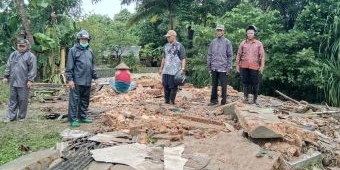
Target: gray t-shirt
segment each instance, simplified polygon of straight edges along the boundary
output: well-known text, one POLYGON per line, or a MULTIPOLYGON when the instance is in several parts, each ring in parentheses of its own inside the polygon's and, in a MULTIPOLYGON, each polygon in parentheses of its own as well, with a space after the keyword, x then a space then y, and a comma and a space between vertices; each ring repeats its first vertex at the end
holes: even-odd
POLYGON ((181 69, 181 60, 185 59, 185 51, 184 46, 180 43, 176 41, 176 42, 172 44, 168 43, 164 46, 164 57, 165 61, 164 63, 163 74, 174 75, 181 69))

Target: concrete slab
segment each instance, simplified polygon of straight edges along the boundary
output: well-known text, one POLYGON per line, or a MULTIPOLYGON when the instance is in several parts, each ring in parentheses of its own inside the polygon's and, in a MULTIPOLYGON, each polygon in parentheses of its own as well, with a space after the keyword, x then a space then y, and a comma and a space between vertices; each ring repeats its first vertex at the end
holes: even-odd
POLYGON ((287 165, 293 170, 301 169, 302 168, 307 167, 315 163, 320 163, 322 160, 322 156, 320 152, 316 151, 308 154, 304 154, 294 160, 287 162, 287 165))
POLYGON ((33 170, 39 170, 48 169, 49 165, 55 160, 58 159, 58 153, 56 150, 50 149, 46 149, 48 150, 43 150, 36 152, 31 153, 20 157, 8 163, 1 166, 0 169, 1 170, 28 170, 26 169, 33 170))
POLYGON ((203 169, 209 164, 210 160, 209 156, 207 154, 199 153, 196 153, 188 155, 183 155, 184 158, 188 159, 184 167, 184 170, 199 170, 203 169))
POLYGON ((60 134, 63 138, 65 140, 77 139, 80 138, 85 137, 89 135, 90 135, 90 133, 85 131, 73 129, 66 128, 68 129, 63 130, 60 134))
MULTIPOLYGON (((236 108, 236 114, 239 121, 245 132, 247 132, 250 137, 255 138, 281 138, 288 134, 296 136, 300 136, 301 140, 308 141, 317 141, 317 135, 313 132, 300 127, 296 124, 292 122, 281 120, 273 113, 273 109, 269 108, 264 108, 260 109, 256 107, 252 106, 244 106, 242 107, 236 108)), ((296 145, 299 146, 301 145, 296 145)))
POLYGON ((182 170, 188 159, 182 158, 182 154, 184 150, 184 145, 179 145, 181 146, 173 147, 165 147, 164 150, 164 169, 167 170, 182 170))
POLYGON ((89 138, 89 140, 98 142, 103 143, 118 143, 116 142, 123 143, 131 143, 133 142, 129 139, 132 138, 131 135, 128 135, 124 133, 118 132, 107 132, 105 133, 98 134, 89 138))
POLYGON ((111 163, 104 163, 100 162, 92 161, 87 169, 88 170, 108 170, 112 167, 115 166, 111 163))
POLYGON ((202 153, 208 155, 210 159, 209 163, 205 169, 212 169, 245 170, 252 170, 257 169, 266 170, 270 170, 274 169, 274 166, 277 166, 280 154, 276 152, 269 152, 261 158, 256 157, 257 153, 261 150, 259 146, 242 137, 239 133, 235 132, 229 133, 220 132, 220 133, 212 137, 199 140, 188 139, 188 141, 185 141, 185 150, 183 155, 187 154, 202 153))
POLYGON ((135 144, 130 144, 111 147, 99 149, 91 150, 92 156, 97 162, 117 163, 131 166, 137 170, 158 170, 163 169, 163 165, 152 162, 145 158, 150 158, 152 155, 147 154, 153 150, 151 148, 147 146, 142 144, 134 143, 135 144))
POLYGON ((244 106, 244 107, 236 109, 236 114, 239 121, 241 125, 249 135, 250 137, 255 138, 281 138, 284 136, 285 132, 285 127, 275 114, 270 114, 268 113, 272 111, 270 110, 262 109, 257 109, 256 107, 248 106, 244 106))

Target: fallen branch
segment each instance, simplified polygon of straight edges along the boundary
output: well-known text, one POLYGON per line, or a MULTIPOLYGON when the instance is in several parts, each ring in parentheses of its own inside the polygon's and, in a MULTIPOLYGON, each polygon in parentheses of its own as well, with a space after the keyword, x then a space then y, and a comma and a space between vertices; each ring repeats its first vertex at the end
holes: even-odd
POLYGON ((281 92, 277 90, 274 91, 286 99, 291 101, 296 104, 300 105, 301 103, 296 100, 293 99, 289 97, 281 92))
POLYGON ((294 103, 298 105, 304 105, 308 107, 306 108, 309 108, 313 110, 313 111, 320 110, 320 108, 308 103, 309 102, 303 101, 300 102, 296 100, 291 98, 288 96, 277 90, 274 91, 286 99, 293 102, 294 103))

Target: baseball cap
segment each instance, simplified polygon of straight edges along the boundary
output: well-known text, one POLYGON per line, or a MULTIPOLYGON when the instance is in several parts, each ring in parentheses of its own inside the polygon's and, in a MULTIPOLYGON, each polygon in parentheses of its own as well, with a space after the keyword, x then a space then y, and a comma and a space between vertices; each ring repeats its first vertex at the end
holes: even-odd
POLYGON ((172 36, 177 36, 177 35, 176 31, 172 30, 169 30, 165 36, 167 37, 172 36))
POLYGON ((224 25, 217 25, 216 28, 216 30, 224 30, 224 25))

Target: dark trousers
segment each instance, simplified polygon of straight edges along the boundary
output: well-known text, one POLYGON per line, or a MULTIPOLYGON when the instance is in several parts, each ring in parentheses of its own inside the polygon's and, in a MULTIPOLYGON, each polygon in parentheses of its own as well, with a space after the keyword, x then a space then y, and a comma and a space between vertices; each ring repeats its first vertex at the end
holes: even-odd
POLYGON ((174 82, 174 75, 163 74, 162 77, 162 84, 164 88, 164 95, 165 103, 169 104, 175 104, 175 100, 178 88, 178 87, 174 82))
POLYGON ((258 70, 254 70, 247 68, 241 68, 240 71, 243 85, 244 97, 247 98, 248 98, 248 96, 249 92, 253 92, 254 98, 254 100, 256 100, 258 95, 259 87, 259 72, 258 70))
POLYGON ((18 119, 16 118, 23 119, 26 117, 27 113, 28 103, 29 93, 29 89, 25 87, 15 87, 11 86, 10 89, 10 96, 8 106, 7 119, 12 120, 18 119))
POLYGON ((226 72, 221 72, 213 71, 211 72, 212 80, 212 84, 211 97, 210 102, 213 103, 218 103, 218 97, 217 90, 219 81, 222 89, 222 97, 221 104, 225 104, 227 99, 227 77, 226 72))
POLYGON ((76 85, 74 89, 70 89, 69 96, 68 116, 70 122, 75 121, 79 118, 78 117, 81 119, 87 118, 88 116, 88 109, 90 96, 91 86, 82 86, 76 85))

